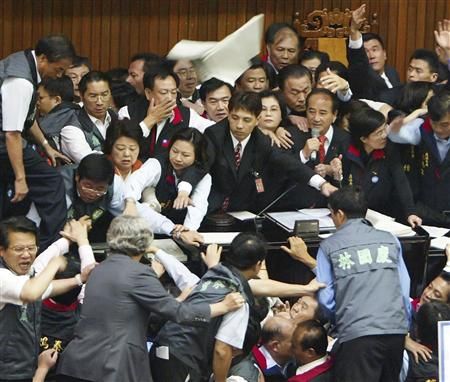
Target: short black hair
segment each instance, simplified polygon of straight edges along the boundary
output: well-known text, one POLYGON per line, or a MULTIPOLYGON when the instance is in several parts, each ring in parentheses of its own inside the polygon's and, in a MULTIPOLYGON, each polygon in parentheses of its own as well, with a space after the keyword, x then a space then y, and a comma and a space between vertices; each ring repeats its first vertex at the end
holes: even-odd
POLYGON ((433 122, 438 122, 446 116, 450 111, 450 91, 446 90, 443 90, 432 96, 428 102, 428 112, 430 117, 433 122))
POLYGON ((71 41, 66 37, 62 35, 49 35, 38 40, 38 41, 35 47, 35 52, 36 56, 45 55, 45 56, 49 62, 56 62, 65 59, 72 61, 76 55, 74 47, 71 41))
POLYGON ((173 78, 176 84, 177 89, 179 85, 179 79, 177 75, 173 71, 170 66, 164 63, 165 64, 155 65, 146 70, 143 79, 144 88, 148 89, 153 90, 155 83, 156 79, 165 79, 169 77, 173 78))
POLYGON ((329 54, 325 52, 314 50, 304 50, 299 60, 300 64, 303 60, 319 59, 321 64, 328 63, 330 60, 329 54))
POLYGON ((293 26, 287 23, 281 22, 283 23, 273 23, 266 29, 265 33, 264 40, 266 44, 273 44, 275 40, 277 33, 284 29, 288 29, 296 35, 298 39, 299 40, 297 31, 295 30, 293 26))
POLYGON ((450 304, 438 301, 432 301, 424 304, 419 308, 416 321, 417 323, 417 330, 418 336, 421 342, 432 346, 434 351, 438 349, 438 321, 446 321, 450 320, 450 304))
POLYGON ((114 167, 112 163, 105 154, 101 154, 93 153, 86 156, 81 160, 79 164, 76 172, 80 180, 85 179, 98 182, 105 182, 108 184, 112 184, 114 177, 114 167))
POLYGON ((403 90, 399 99, 396 103, 396 108, 408 114, 421 107, 424 101, 428 95, 430 91, 434 89, 434 84, 430 82, 426 81, 418 81, 414 82, 410 82, 405 84, 403 90))
POLYGON ((128 76, 128 70, 127 68, 117 67, 118 68, 113 68, 109 70, 106 72, 112 81, 126 81, 126 80, 128 76))
POLYGON ((332 111, 333 113, 337 113, 339 108, 339 102, 337 96, 329 90, 324 88, 314 88, 308 95, 306 99, 306 106, 308 109, 308 104, 311 97, 315 95, 321 95, 329 97, 332 102, 332 111))
POLYGON ((286 101, 285 103, 284 97, 282 93, 278 91, 269 90, 265 90, 259 93, 261 101, 264 98, 268 98, 272 97, 276 99, 280 107, 282 121, 281 122, 281 126, 285 126, 289 124, 287 112, 286 101))
POLYGON ((327 353, 328 340, 327 333, 325 329, 318 321, 314 320, 305 320, 307 321, 300 322, 295 329, 292 337, 292 341, 295 342, 301 332, 303 334, 301 340, 295 345, 300 345, 303 350, 306 350, 312 348, 318 356, 325 356, 327 353))
POLYGON ((230 90, 230 93, 232 96, 234 88, 228 83, 218 79, 214 77, 213 77, 208 80, 202 83, 201 88, 200 86, 199 93, 200 98, 204 103, 209 93, 213 92, 222 87, 225 86, 230 90))
POLYGON ((251 65, 251 66, 244 71, 238 78, 235 82, 236 84, 240 84, 245 73, 249 70, 262 69, 264 72, 266 76, 266 80, 268 81, 270 87, 270 79, 271 75, 270 74, 270 70, 267 63, 263 61, 258 57, 257 57, 250 59, 251 65))
MULTIPOLYGON (((446 282, 447 286, 450 286, 450 272, 443 271, 437 276, 443 279, 446 282)), ((450 303, 450 291, 447 295, 447 303, 450 303)))
POLYGON ((207 140, 197 129, 188 127, 178 130, 172 137, 168 148, 169 152, 174 143, 179 140, 190 142, 194 146, 195 159, 195 163, 201 167, 206 169, 207 161, 207 140))
POLYGON ((129 83, 123 80, 112 80, 110 88, 115 107, 119 109, 124 106, 129 105, 135 98, 136 100, 137 94, 135 88, 129 83))
POLYGON ((330 69, 330 71, 335 73, 340 77, 348 81, 349 77, 348 70, 346 66, 342 63, 338 61, 330 61, 325 63, 321 63, 317 68, 315 72, 315 80, 316 84, 319 79, 320 74, 328 69, 330 69))
POLYGON ((339 210, 343 211, 347 219, 358 218, 364 218, 367 212, 368 206, 366 197, 361 187, 357 186, 346 186, 339 189, 330 195, 328 202, 329 207, 336 213, 339 210))
POLYGON ((111 82, 110 78, 107 74, 107 73, 99 71, 91 71, 82 77, 78 85, 80 93, 82 96, 86 92, 88 84, 92 83, 93 82, 99 82, 103 81, 107 83, 109 88, 111 88, 111 82))
POLYGON ((138 124, 134 121, 126 119, 118 120, 113 122, 107 129, 105 141, 103 145, 103 152, 108 155, 110 155, 112 151, 113 146, 117 140, 121 137, 126 137, 135 140, 138 145, 140 146, 143 139, 143 135, 142 130, 138 124))
POLYGON ((383 40, 380 35, 370 32, 368 33, 363 33, 362 36, 363 42, 366 42, 372 40, 377 40, 380 44, 383 50, 385 49, 384 41, 383 40))
POLYGON ((425 61, 428 65, 431 72, 434 73, 439 73, 439 59, 436 53, 430 50, 424 49, 416 49, 411 56, 409 62, 410 62, 414 59, 425 61))
POLYGON ((92 66, 88 58, 87 57, 79 56, 74 56, 70 68, 78 68, 76 67, 86 66, 89 70, 90 71, 92 70, 92 66))
POLYGON ((9 245, 9 234, 13 232, 30 233, 34 235, 36 239, 36 244, 39 245, 39 240, 38 229, 36 225, 33 221, 28 218, 24 216, 13 216, 1 221, 0 224, 0 247, 6 249, 9 245))
POLYGON ((297 64, 290 64, 281 69, 278 74, 278 83, 281 90, 285 90, 284 89, 285 84, 288 78, 295 78, 308 77, 312 85, 312 75, 310 71, 305 66, 297 64))
POLYGON ((238 110, 242 109, 251 113, 256 117, 260 115, 262 108, 261 98, 258 93, 237 91, 232 96, 229 102, 228 107, 229 111, 238 110))
POLYGON ((144 62, 144 67, 143 69, 145 73, 148 70, 153 66, 157 66, 163 63, 165 61, 162 57, 155 53, 149 52, 142 52, 140 53, 134 54, 131 58, 130 62, 141 60, 144 62))
POLYGON ((231 265, 242 271, 250 268, 266 258, 267 250, 264 240, 258 235, 251 233, 240 233, 232 241, 229 251, 223 254, 223 263, 231 265))
POLYGON ((363 144, 361 140, 362 137, 368 137, 372 133, 383 125, 387 121, 382 113, 371 108, 363 107, 359 109, 354 111, 350 114, 349 121, 349 130, 353 144, 361 150, 363 148, 363 144))
POLYGON ((39 84, 39 86, 46 90, 48 94, 52 97, 60 96, 63 102, 73 102, 74 98, 74 92, 73 85, 71 80, 68 76, 64 75, 58 78, 53 78, 47 77, 42 80, 39 84))

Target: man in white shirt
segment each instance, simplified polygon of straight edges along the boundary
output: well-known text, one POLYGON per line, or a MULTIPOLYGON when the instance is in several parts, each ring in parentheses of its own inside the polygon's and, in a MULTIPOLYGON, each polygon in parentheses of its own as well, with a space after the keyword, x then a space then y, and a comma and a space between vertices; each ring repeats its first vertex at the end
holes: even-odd
POLYGON ((28 195, 29 199, 35 204, 41 218, 40 230, 42 243, 41 248, 45 249, 50 243, 54 241, 65 222, 65 218, 58 212, 65 209, 64 194, 61 177, 32 149, 22 137, 23 131, 28 131, 34 139, 54 161, 56 152, 51 148, 35 121, 36 92, 38 83, 45 77, 55 78, 61 76, 69 66, 75 53, 72 43, 63 36, 48 36, 38 41, 35 50, 28 50, 12 54, 0 62, 0 92, 1 102, 0 137, 0 175, 2 190, 0 194, 5 198, 0 204, 5 210, 0 212, 2 216, 7 214, 8 197, 13 204, 21 201, 28 195))

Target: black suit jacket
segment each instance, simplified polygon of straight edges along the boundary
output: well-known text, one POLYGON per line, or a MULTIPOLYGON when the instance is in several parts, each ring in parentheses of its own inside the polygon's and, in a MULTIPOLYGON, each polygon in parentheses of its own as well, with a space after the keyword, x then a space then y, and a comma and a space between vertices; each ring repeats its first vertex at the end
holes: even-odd
MULTIPOLYGON (((347 56, 349 64, 349 81, 351 89, 353 93, 353 98, 363 98, 378 101, 380 92, 388 88, 383 78, 376 72, 371 67, 363 46, 358 49, 353 49, 347 48, 347 56)), ((393 87, 400 86, 400 80, 397 72, 395 68, 386 65, 385 69, 385 73, 393 87)))
POLYGON ((272 146, 269 138, 262 133, 256 127, 253 131, 241 157, 239 169, 235 169, 234 150, 228 121, 227 119, 206 129, 205 135, 209 141, 208 148, 209 165, 212 178, 212 187, 209 199, 209 211, 215 211, 220 209, 225 198, 230 197, 229 211, 248 210, 257 212, 283 191, 285 175, 294 180, 306 185, 314 174, 312 170, 290 155, 272 146), (264 187, 264 192, 257 193, 255 181, 259 176, 262 180, 264 187))

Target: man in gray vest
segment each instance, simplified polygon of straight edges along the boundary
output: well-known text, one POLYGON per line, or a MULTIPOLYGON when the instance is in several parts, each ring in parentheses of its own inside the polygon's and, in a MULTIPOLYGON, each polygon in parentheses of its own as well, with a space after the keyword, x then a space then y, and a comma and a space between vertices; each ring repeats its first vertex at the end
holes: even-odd
POLYGON ((319 301, 331 312, 331 319, 335 322, 340 346, 337 352, 335 370, 337 381, 397 381, 402 364, 403 346, 408 329, 408 322, 410 315, 409 293, 410 279, 402 257, 400 242, 390 233, 376 229, 364 218, 367 210, 367 202, 360 188, 345 187, 335 192, 328 200, 332 218, 337 228, 337 232, 321 243, 317 255, 317 280, 326 284, 326 288, 319 292, 319 301))
POLYGON ((0 211, 0 215, 7 215, 7 201, 14 203, 20 202, 27 196, 34 203, 41 218, 40 230, 41 240, 41 251, 56 239, 65 222, 65 203, 63 181, 59 174, 52 168, 29 146, 22 136, 25 132, 48 153, 53 152, 35 121, 36 92, 38 83, 44 78, 49 77, 53 78, 60 77, 69 66, 75 53, 72 43, 66 38, 62 36, 48 36, 38 41, 34 50, 28 50, 15 53, 0 61, 0 177, 1 181, 0 192, 0 200, 4 210, 0 211))

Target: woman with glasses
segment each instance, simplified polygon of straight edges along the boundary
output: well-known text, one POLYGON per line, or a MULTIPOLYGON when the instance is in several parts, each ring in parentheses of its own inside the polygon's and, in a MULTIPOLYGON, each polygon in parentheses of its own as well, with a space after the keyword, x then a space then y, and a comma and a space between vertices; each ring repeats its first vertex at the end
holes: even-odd
POLYGON ((351 137, 351 143, 343 160, 343 184, 362 186, 368 200, 368 207, 379 212, 407 221, 413 227, 421 224, 421 219, 415 215, 415 207, 411 190, 407 179, 402 167, 398 153, 394 146, 387 138, 388 132, 385 118, 382 113, 372 109, 368 106, 362 106, 350 115, 349 122, 349 129, 351 137))
POLYGON ((161 207, 161 213, 166 216, 176 224, 182 224, 191 230, 198 229, 207 211, 209 194, 211 186, 211 177, 206 171, 206 140, 200 132, 192 128, 184 128, 174 134, 169 145, 169 152, 167 158, 151 159, 147 160, 141 168, 133 173, 127 183, 129 190, 127 197, 127 202, 132 204, 134 200, 141 199, 142 191, 147 187, 155 187, 155 194, 161 207), (182 198, 178 191, 180 182, 188 173, 201 180, 194 185, 189 198, 182 198))

